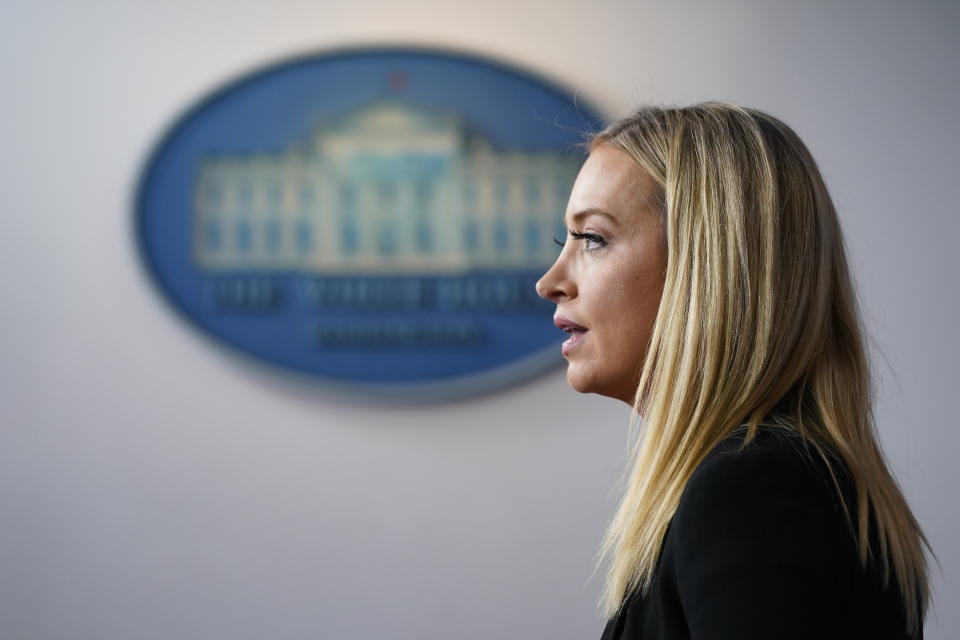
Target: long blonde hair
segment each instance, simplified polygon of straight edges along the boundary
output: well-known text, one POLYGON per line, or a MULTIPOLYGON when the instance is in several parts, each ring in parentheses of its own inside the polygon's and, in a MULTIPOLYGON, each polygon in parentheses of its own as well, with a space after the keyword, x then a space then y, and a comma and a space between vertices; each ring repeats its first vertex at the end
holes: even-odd
POLYGON ((827 464, 839 492, 831 460, 839 460, 849 472, 857 496, 854 506, 843 502, 863 566, 879 551, 870 548, 869 530, 873 519, 885 582, 892 575, 900 589, 909 628, 921 627, 929 598, 924 545, 930 547, 888 467, 874 431, 871 383, 855 291, 851 280, 838 219, 827 188, 807 147, 787 125, 764 112, 712 101, 687 108, 646 107, 612 124, 592 140, 592 148, 611 143, 631 155, 656 181, 665 231, 667 266, 663 293, 634 402, 630 464, 623 499, 608 529, 598 559, 610 561, 601 607, 607 617, 613 616, 635 590, 648 589, 666 531, 690 476, 709 451, 739 426, 746 425, 748 443, 760 428, 772 425, 799 433, 827 464))

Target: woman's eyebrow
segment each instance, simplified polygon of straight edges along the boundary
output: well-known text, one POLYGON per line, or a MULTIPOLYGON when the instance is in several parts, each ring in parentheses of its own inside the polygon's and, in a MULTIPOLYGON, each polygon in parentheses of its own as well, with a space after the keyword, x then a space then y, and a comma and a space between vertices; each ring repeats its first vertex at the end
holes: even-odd
POLYGON ((604 210, 597 208, 589 208, 575 213, 570 216, 572 224, 582 221, 584 219, 594 215, 604 217, 615 225, 619 226, 618 220, 611 214, 604 210))

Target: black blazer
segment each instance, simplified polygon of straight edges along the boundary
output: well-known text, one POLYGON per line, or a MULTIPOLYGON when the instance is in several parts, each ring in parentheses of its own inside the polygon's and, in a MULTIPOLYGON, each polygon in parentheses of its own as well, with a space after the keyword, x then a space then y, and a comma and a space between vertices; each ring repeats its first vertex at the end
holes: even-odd
MULTIPOLYGON (((644 598, 635 593, 617 615, 606 623, 601 640, 634 640, 867 639, 874 640, 923 638, 906 634, 903 608, 897 588, 882 588, 882 575, 873 563, 864 571, 858 564, 856 546, 826 469, 811 448, 808 454, 798 436, 763 428, 742 453, 735 452, 745 436, 745 428, 737 431, 709 453, 692 475, 667 531, 650 590, 644 598)), ((849 480, 841 473, 842 486, 847 500, 854 498, 849 480)))

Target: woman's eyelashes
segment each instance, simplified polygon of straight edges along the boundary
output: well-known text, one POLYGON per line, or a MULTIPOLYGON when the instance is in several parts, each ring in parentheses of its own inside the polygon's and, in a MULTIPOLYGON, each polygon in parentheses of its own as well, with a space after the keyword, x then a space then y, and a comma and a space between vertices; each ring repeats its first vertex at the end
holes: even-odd
MULTIPOLYGON (((569 235, 576 239, 581 239, 586 241, 584 247, 585 251, 593 251, 607 245, 606 240, 601 236, 597 234, 589 232, 579 233, 580 232, 569 231, 569 235)), ((565 242, 561 241, 554 237, 554 242, 561 247, 565 246, 565 242)))

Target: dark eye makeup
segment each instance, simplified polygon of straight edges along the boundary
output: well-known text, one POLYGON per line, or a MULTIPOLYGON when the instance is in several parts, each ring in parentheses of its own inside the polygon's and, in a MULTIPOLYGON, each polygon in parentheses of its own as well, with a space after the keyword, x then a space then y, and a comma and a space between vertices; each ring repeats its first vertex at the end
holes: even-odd
MULTIPOLYGON (((603 237, 594 233, 582 233, 571 231, 569 231, 570 236, 576 239, 582 239, 587 241, 587 245, 586 250, 594 250, 607 244, 603 237), (594 247, 590 247, 592 242, 595 246, 594 247)), ((557 245, 562 247, 565 246, 565 242, 554 237, 554 241, 557 245)))

